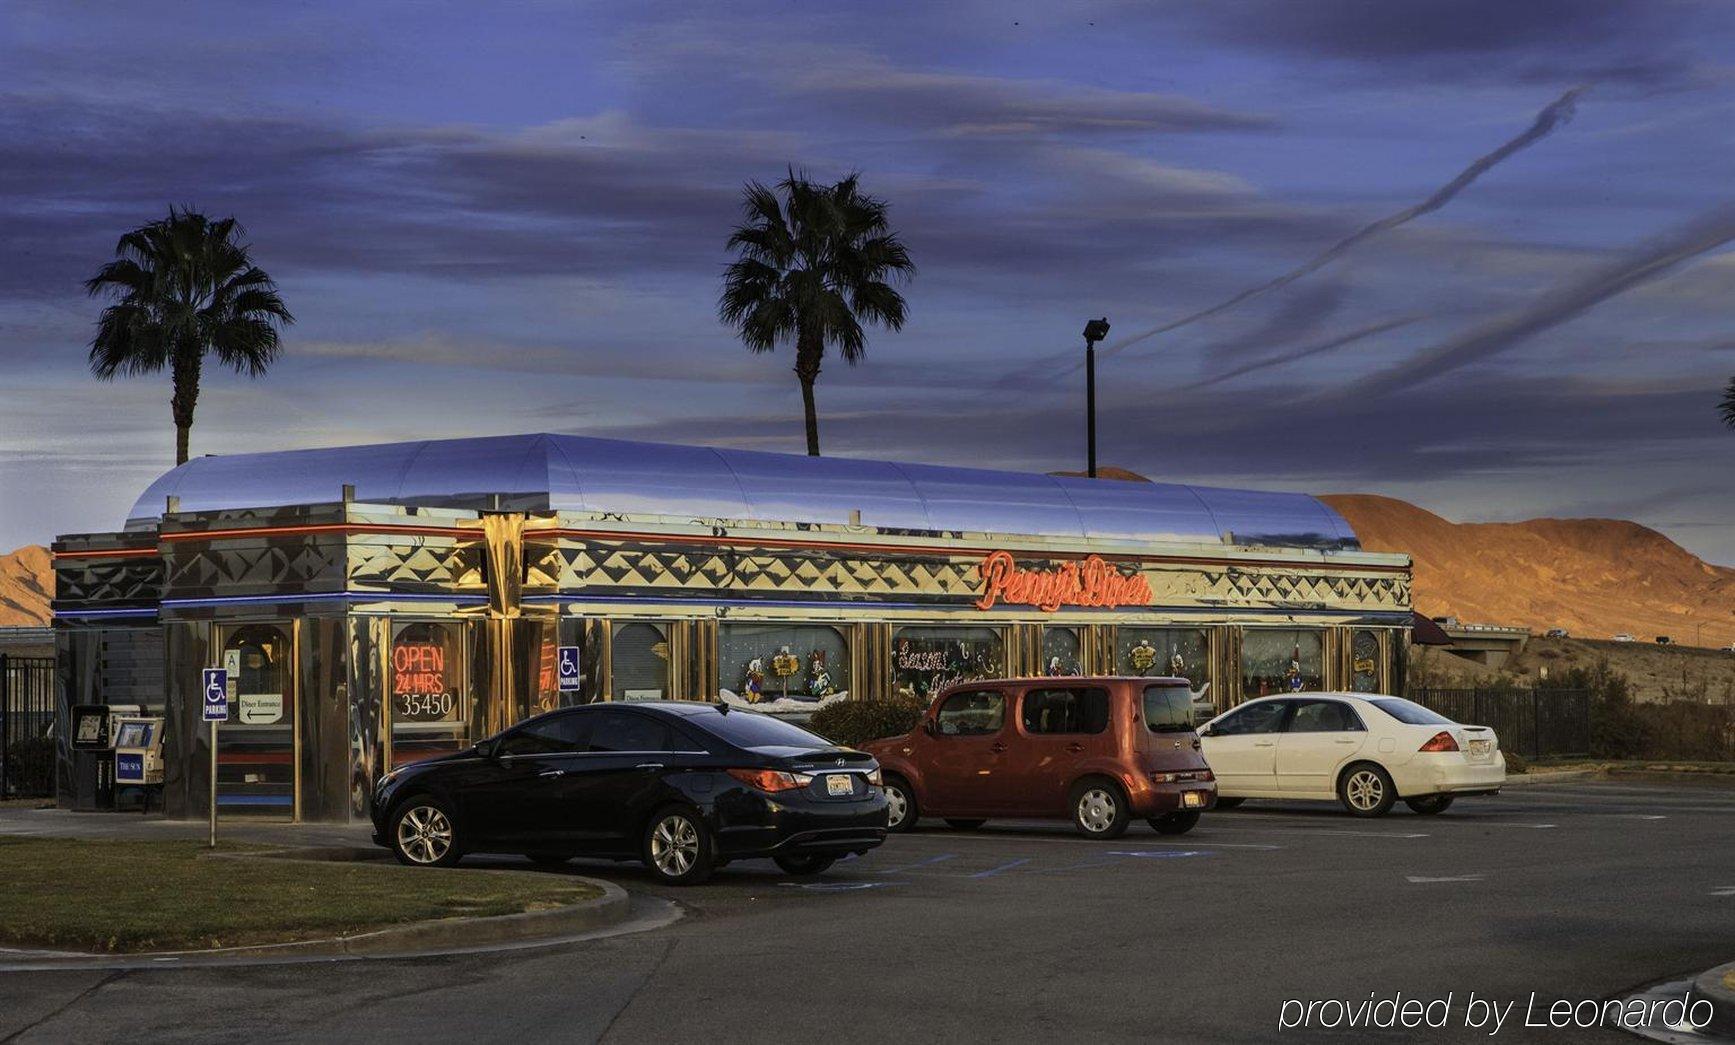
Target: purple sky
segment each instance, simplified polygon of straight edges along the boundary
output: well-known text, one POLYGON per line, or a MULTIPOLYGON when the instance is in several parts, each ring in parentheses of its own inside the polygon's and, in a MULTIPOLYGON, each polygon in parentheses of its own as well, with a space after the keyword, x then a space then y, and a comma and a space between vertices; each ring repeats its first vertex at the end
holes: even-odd
POLYGON ((1597 514, 1638 519, 1713 560, 1735 563, 1735 435, 1720 428, 1713 407, 1735 364, 1735 218, 1726 210, 1735 158, 1735 14, 1726 4, 1680 0, 1215 0, 1209 3, 399 4, 179 5, 170 19, 155 6, 11 0, 0 22, 0 550, 65 532, 116 528, 140 489, 173 462, 167 376, 96 383, 84 365, 96 305, 79 288, 123 231, 182 203, 238 218, 299 319, 267 380, 208 374, 193 436, 194 453, 544 430, 800 451, 800 400, 787 353, 753 357, 713 318, 718 278, 741 184, 798 165, 826 177, 859 168, 867 190, 885 197, 919 267, 903 332, 873 334, 863 366, 828 365, 819 384, 823 449, 834 454, 1048 470, 1083 466, 1079 330, 1107 314, 1114 344, 1283 275, 1369 223, 1418 203, 1530 124, 1570 87, 1589 85, 1572 120, 1493 167, 1438 210, 1366 240, 1283 288, 1102 359, 1100 458, 1159 478, 1288 489, 1393 493, 1462 520, 1597 514))

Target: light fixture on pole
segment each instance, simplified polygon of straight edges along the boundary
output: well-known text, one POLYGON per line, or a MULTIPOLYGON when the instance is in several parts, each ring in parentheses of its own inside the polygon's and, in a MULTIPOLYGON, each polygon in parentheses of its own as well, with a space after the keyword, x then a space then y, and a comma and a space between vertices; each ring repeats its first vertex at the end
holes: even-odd
POLYGON ((1106 337, 1111 327, 1105 317, 1088 321, 1083 333, 1086 344, 1087 409, 1087 451, 1088 477, 1097 478, 1096 437, 1096 401, 1094 355, 1094 345, 1106 337))

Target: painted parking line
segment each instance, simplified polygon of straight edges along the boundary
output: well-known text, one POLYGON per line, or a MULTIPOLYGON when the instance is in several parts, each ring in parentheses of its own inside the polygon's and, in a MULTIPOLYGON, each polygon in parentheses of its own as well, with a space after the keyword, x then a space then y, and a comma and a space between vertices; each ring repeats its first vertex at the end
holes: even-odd
POLYGON ((993 868, 970 875, 971 879, 981 879, 995 876, 1031 862, 1031 858, 1013 860, 993 868))
POLYGON ((1478 882, 1484 880, 1485 876, 1481 874, 1473 874, 1457 876, 1406 876, 1407 881, 1413 884, 1450 883, 1467 882, 1478 882))
MULTIPOLYGON (((947 843, 958 842, 997 842, 1011 844, 1035 843, 1093 847, 1103 845, 1102 840, 1068 836, 1021 835, 1007 833, 973 833, 949 835, 934 833, 915 836, 936 839, 944 838, 947 843)), ((1153 840, 1146 842, 1136 842, 1140 845, 1150 845, 1260 849, 1273 850, 1285 847, 1271 844, 1233 843, 1209 841, 1169 842, 1153 840)))
POLYGON ((1735 897, 1735 886, 1724 886, 1713 890, 1709 895, 1716 897, 1735 897))
POLYGON ((1240 833, 1255 834, 1280 832, 1291 833, 1300 833, 1316 836, 1342 836, 1371 837, 1393 839, 1416 839, 1430 837, 1429 833, 1411 832, 1363 831, 1296 827, 1292 828, 1261 828, 1250 829, 1240 833))
POLYGON ((914 869, 928 866, 956 858, 956 854, 944 853, 913 863, 890 868, 876 869, 874 873, 881 874, 893 874, 907 872, 914 869))

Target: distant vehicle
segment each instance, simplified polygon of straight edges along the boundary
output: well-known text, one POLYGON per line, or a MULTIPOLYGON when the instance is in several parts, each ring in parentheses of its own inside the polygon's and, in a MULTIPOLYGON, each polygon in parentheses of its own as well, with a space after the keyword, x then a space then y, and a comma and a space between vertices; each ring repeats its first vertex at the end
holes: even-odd
POLYGON ((1669 645, 1673 643, 1672 637, 1665 635, 1658 635, 1655 640, 1656 644, 1661 645, 1669 645))
POLYGON ((911 831, 920 815, 941 817, 954 828, 972 831, 991 817, 1071 819, 1080 835, 1103 840, 1121 836, 1133 817, 1144 818, 1158 833, 1176 835, 1189 831, 1215 802, 1216 789, 1195 735, 1191 685, 1183 678, 1096 677, 989 680, 958 683, 939 694, 912 733, 862 745, 882 765, 890 831, 911 831))
POLYGON ((1505 761, 1494 730, 1484 726, 1462 725, 1411 701, 1385 694, 1312 693, 1254 699, 1211 721, 1200 732, 1203 754, 1218 779, 1218 808, 1232 809, 1247 798, 1338 800, 1355 817, 1383 816, 1399 798, 1418 814, 1443 813, 1458 796, 1496 794, 1505 782, 1505 761))
POLYGON ((1612 637, 1612 641, 1619 642, 1632 642, 1636 640, 1633 635, 1629 633, 1618 633, 1612 637))
POLYGON ((1566 638, 1570 637, 1567 629, 1558 627, 1547 629, 1545 636, 1551 638, 1566 638))
POLYGON ((373 797, 374 840, 411 866, 451 866, 467 852, 517 853, 553 866, 577 855, 643 861, 657 881, 674 885, 697 884, 730 859, 770 858, 788 875, 818 875, 844 855, 861 854, 884 842, 888 807, 874 759, 778 719, 703 703, 649 702, 628 705, 596 704, 548 712, 454 754, 405 766, 382 777, 373 797))

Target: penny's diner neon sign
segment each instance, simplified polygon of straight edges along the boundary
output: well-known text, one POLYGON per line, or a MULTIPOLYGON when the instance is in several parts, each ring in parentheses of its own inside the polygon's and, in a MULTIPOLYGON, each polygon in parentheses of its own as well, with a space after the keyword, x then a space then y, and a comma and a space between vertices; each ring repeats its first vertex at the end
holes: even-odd
POLYGON ((1031 605, 1044 612, 1053 612, 1064 606, 1103 608, 1150 604, 1153 595, 1145 578, 1139 575, 1124 575, 1097 555, 1090 555, 1081 561, 1067 562, 1052 570, 1028 570, 1018 568, 1011 554, 1002 549, 987 554, 977 568, 985 587, 974 605, 980 610, 989 610, 998 603, 1031 605))

